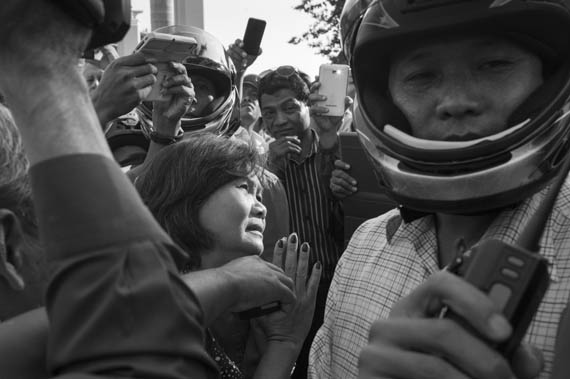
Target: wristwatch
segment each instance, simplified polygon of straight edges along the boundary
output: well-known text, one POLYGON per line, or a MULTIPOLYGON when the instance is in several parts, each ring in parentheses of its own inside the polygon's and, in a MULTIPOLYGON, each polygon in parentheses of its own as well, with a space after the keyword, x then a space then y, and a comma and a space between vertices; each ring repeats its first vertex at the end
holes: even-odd
POLYGON ((163 145, 169 145, 174 143, 182 139, 184 135, 184 131, 180 129, 178 134, 175 136, 171 136, 162 134, 154 130, 150 132, 150 140, 156 143, 163 145))

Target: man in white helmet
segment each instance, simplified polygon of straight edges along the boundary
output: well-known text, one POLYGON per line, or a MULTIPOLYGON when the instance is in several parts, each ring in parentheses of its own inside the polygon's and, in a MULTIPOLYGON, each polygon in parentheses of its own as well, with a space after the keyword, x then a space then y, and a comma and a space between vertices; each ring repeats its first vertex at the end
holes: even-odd
POLYGON ((570 291, 570 188, 564 184, 546 224, 539 251, 549 264, 550 285, 519 349, 504 356, 491 346, 508 340, 514 328, 489 296, 459 277, 445 270, 459 254, 490 238, 514 244, 545 195, 546 188, 568 157, 570 125, 567 115, 569 96, 570 11, 567 1, 356 1, 347 1, 340 21, 345 52, 349 58, 357 91, 354 121, 383 188, 401 207, 364 223, 355 233, 337 266, 328 297, 324 323, 312 345, 310 373, 315 378, 377 377, 388 378, 517 378, 548 377, 551 369, 558 321, 570 291), (461 318, 463 323, 437 317, 444 306, 461 318))

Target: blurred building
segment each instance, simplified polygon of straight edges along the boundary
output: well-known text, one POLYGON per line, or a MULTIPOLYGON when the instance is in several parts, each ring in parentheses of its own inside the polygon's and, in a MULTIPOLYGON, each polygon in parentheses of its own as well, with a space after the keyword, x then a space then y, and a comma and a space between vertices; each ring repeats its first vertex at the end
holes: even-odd
POLYGON ((204 0, 174 0, 175 8, 175 23, 182 25, 189 25, 204 29, 204 0))
POLYGON ((140 33, 139 22, 137 18, 138 13, 139 14, 143 12, 139 10, 131 10, 131 25, 129 30, 125 36, 122 41, 117 44, 117 50, 120 56, 123 56, 131 54, 140 40, 140 33))
POLYGON ((150 8, 151 30, 154 30, 160 27, 166 26, 174 24, 174 0, 150 0, 150 8))
MULTIPOLYGON (((149 0, 150 6, 150 10, 151 30, 161 27, 176 24, 197 26, 195 27, 204 28, 204 0, 149 0)), ((117 46, 118 53, 122 56, 131 54, 141 38, 141 30, 137 16, 143 11, 139 10, 131 10, 131 26, 125 37, 117 46)))
POLYGON ((151 29, 153 30, 159 27, 176 24, 197 26, 195 27, 204 28, 204 7, 203 0, 150 0, 151 18, 151 29))

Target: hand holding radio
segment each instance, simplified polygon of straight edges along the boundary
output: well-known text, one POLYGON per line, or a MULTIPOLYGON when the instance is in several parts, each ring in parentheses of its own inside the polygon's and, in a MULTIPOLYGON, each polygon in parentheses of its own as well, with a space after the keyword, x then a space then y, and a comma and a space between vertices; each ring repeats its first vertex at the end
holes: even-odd
POLYGON ((520 379, 534 378, 541 371, 540 358, 535 355, 535 351, 524 346, 517 349, 514 356, 518 358, 510 362, 500 353, 486 342, 500 343, 508 339, 512 331, 511 326, 492 300, 484 293, 462 279, 446 271, 442 271, 432 276, 393 306, 389 318, 379 320, 373 324, 370 330, 369 343, 362 351, 360 357, 360 378, 392 377, 407 378, 424 378, 426 372, 431 372, 433 377, 465 377, 499 379, 516 377, 520 379), (461 316, 476 334, 450 319, 433 318, 445 304, 461 316), (484 340, 477 336, 484 336, 484 340))

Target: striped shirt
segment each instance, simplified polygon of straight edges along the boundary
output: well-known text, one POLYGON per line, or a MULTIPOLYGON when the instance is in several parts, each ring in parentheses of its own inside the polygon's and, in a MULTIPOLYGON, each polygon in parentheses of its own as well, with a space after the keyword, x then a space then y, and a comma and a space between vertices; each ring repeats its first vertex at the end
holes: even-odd
POLYGON ((335 152, 324 151, 320 149, 317 133, 311 129, 311 135, 313 139, 309 152, 304 160, 300 161, 293 157, 285 160, 284 165, 275 173, 282 179, 288 199, 289 209, 290 231, 298 234, 300 242, 307 242, 311 245, 310 262, 311 266, 319 260, 323 266, 322 280, 330 281, 333 275, 336 264, 342 252, 342 219, 337 211, 339 206, 337 200, 333 197, 328 185, 335 157, 335 152))
MULTIPOLYGON (((394 303, 409 293, 438 270, 435 217, 430 215, 409 223, 403 223, 397 209, 367 221, 357 229, 338 264, 327 299, 324 323, 313 342, 310 355, 309 378, 356 378, 358 374, 357 364, 361 349, 367 345, 370 327, 375 320, 387 318, 394 303)), ((547 379, 552 368, 556 335, 559 318, 568 301, 570 290, 570 189, 568 181, 562 188, 541 240, 541 253, 549 262, 551 281, 549 288, 528 330, 525 340, 542 350, 546 365, 540 376, 541 379, 547 379)), ((533 214, 544 195, 544 190, 516 207, 505 210, 493 221, 483 238, 495 238, 513 244, 529 218, 533 214)))

